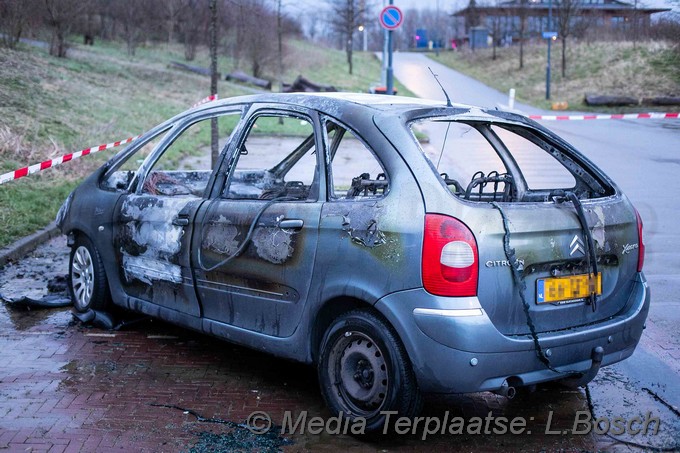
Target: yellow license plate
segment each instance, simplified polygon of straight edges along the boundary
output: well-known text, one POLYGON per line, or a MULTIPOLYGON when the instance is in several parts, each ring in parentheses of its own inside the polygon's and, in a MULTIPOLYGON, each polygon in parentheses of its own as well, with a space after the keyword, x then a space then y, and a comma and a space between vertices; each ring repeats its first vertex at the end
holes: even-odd
POLYGON ((593 274, 571 275, 573 276, 539 279, 537 281, 537 303, 551 303, 567 301, 575 301, 589 297, 591 293, 601 296, 602 290, 602 280, 601 273, 598 273, 596 278, 593 274))

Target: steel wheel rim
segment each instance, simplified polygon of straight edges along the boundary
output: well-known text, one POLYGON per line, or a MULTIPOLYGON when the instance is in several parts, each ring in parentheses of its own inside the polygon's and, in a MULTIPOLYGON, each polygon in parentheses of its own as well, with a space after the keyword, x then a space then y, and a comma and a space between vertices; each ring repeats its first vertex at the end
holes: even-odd
POLYGON ((380 412, 385 402, 388 390, 389 380, 385 356, 373 339, 361 332, 353 331, 347 332, 335 342, 331 352, 329 364, 329 371, 338 395, 341 405, 345 407, 348 414, 365 417, 370 417, 380 412))
POLYGON ((91 302, 94 289, 94 267, 92 257, 87 247, 83 246, 79 246, 74 253, 72 262, 71 279, 75 308, 84 309, 88 308, 91 302))

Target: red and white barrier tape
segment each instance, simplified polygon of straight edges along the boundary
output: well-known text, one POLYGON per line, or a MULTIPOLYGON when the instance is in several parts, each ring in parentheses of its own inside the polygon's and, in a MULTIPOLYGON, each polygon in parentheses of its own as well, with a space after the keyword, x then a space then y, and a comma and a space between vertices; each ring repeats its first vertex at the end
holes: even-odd
POLYGON ((676 119, 680 118, 680 113, 676 112, 668 113, 652 112, 650 113, 613 114, 596 114, 574 115, 528 115, 530 119, 541 121, 570 120, 606 120, 635 119, 676 119))
POLYGON ((217 94, 213 94, 199 101, 193 105, 192 106, 191 108, 194 108, 204 104, 218 99, 218 95, 217 94))
MULTIPOLYGON (((13 180, 19 179, 23 177, 61 164, 81 157, 86 155, 93 154, 97 152, 127 144, 141 137, 141 135, 129 138, 122 140, 85 149, 74 153, 70 153, 54 159, 50 159, 42 162, 0 175, 0 185, 13 180)), ((217 93, 207 97, 194 104, 191 108, 197 107, 201 105, 218 99, 217 93)))
POLYGON ((0 185, 12 180, 15 180, 23 177, 61 164, 78 158, 87 155, 92 154, 129 143, 141 137, 141 135, 129 138, 122 140, 89 148, 76 152, 67 154, 58 158, 46 160, 40 163, 25 167, 0 175, 0 185))

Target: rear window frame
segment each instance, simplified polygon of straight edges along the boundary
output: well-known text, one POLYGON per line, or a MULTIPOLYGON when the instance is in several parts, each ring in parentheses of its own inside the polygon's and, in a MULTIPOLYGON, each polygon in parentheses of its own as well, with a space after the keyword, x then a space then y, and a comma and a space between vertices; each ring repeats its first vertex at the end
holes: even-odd
POLYGON ((449 121, 464 124, 477 130, 489 143, 515 181, 516 197, 505 203, 530 203, 551 201, 551 194, 556 191, 574 191, 581 199, 592 200, 599 200, 617 195, 618 190, 612 181, 605 176, 596 166, 560 137, 533 125, 507 120, 503 121, 492 118, 462 118, 456 115, 430 114, 414 116, 404 123, 423 156, 439 181, 449 194, 460 201, 474 203, 487 203, 487 200, 472 200, 455 194, 448 188, 435 165, 427 155, 416 136, 413 126, 420 123, 449 121), (575 181, 574 187, 566 188, 562 187, 534 189, 529 188, 521 168, 504 142, 493 130, 491 126, 495 126, 516 134, 533 143, 551 156, 571 174, 575 181))

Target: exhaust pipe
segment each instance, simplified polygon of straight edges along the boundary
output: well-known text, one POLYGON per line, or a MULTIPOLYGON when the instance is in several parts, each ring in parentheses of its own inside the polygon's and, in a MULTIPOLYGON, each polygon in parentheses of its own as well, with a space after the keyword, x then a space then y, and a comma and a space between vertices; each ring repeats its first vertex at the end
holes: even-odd
POLYGON ((505 380, 499 389, 493 391, 493 393, 495 393, 499 395, 504 396, 509 399, 513 399, 516 395, 516 391, 515 387, 509 385, 507 381, 508 380, 505 380))

